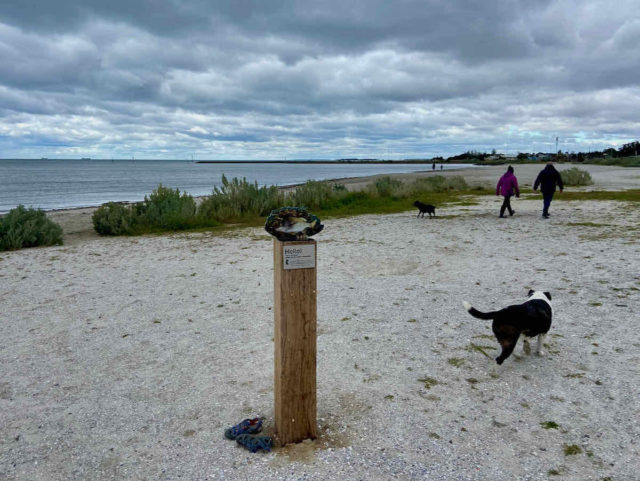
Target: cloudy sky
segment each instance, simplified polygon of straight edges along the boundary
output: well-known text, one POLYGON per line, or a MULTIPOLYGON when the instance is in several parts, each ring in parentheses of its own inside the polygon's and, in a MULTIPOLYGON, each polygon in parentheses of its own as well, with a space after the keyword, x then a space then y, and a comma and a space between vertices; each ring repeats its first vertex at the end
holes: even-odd
POLYGON ((637 0, 495 0, 306 0, 1 0, 0 5, 0 158, 40 157, 250 159, 371 157, 395 159, 451 155, 470 150, 514 152, 554 150, 556 136, 563 151, 603 149, 640 138, 640 11, 637 0))

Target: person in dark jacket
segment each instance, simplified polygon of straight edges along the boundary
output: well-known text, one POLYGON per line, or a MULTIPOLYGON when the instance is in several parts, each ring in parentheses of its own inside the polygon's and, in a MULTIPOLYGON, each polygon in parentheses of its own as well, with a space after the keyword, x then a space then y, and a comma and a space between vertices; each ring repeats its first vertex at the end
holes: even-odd
POLYGON ((555 168, 551 162, 548 162, 544 169, 538 174, 533 186, 533 190, 536 191, 539 185, 543 196, 543 218, 549 218, 549 207, 553 198, 556 188, 556 184, 559 188, 560 192, 563 192, 563 184, 560 173, 555 168))
POLYGON ((502 195, 504 198, 500 211, 500 218, 504 218, 505 209, 509 211, 511 217, 515 212, 511 207, 510 202, 510 198, 515 194, 517 198, 520 195, 516 176, 514 174, 514 170, 512 166, 508 166, 507 172, 500 178, 496 187, 496 195, 502 195))

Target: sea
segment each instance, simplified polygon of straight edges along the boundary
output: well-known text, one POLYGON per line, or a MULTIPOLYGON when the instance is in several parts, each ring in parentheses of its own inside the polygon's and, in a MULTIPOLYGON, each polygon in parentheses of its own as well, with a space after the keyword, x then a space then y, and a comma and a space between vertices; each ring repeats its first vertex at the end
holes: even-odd
MULTIPOLYGON (((282 186, 299 184, 311 180, 323 180, 431 170, 432 164, 379 163, 375 164, 351 163, 319 163, 311 162, 279 163, 233 162, 199 163, 189 160, 56 160, 50 159, 22 160, 0 160, 0 213, 5 213, 19 205, 47 210, 53 210, 97 206, 110 201, 140 201, 160 184, 197 196, 210 194, 215 186, 220 186, 223 174, 229 179, 236 177, 263 185, 275 185, 282 186)), ((443 170, 472 167, 468 164, 442 164, 443 170)), ((436 164, 439 172, 441 164, 436 164)))

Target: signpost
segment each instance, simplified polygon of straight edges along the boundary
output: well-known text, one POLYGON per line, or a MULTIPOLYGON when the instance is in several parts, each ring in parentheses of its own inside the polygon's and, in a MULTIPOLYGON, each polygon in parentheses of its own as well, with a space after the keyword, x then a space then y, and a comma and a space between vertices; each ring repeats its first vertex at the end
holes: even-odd
POLYGON ((274 239, 274 342, 275 352, 274 359, 275 425, 278 436, 283 445, 297 442, 316 437, 316 338, 317 312, 316 289, 317 282, 316 267, 316 244, 315 240, 293 241, 283 241, 274 239))

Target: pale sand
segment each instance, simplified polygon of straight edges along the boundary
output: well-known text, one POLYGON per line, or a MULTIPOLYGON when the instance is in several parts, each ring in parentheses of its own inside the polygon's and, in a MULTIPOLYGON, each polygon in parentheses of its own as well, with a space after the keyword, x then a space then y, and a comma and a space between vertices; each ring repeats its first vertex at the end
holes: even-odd
MULTIPOLYGON (((255 455, 222 438, 224 428, 254 414, 265 415, 267 433, 273 428, 272 242, 262 229, 238 229, 223 237, 201 232, 119 239, 78 236, 67 245, 0 253, 0 480, 184 479, 266 479, 603 480, 636 480, 640 471, 640 338, 637 324, 640 293, 639 208, 632 204, 609 202, 564 202, 558 195, 549 221, 540 220, 541 199, 514 199, 515 217, 498 220, 499 198, 481 198, 476 205, 443 207, 435 219, 415 219, 415 211, 325 221, 325 230, 318 235, 318 394, 319 440, 255 455), (530 287, 552 291, 555 313, 547 357, 513 355, 501 367, 474 348, 478 344, 492 357, 497 354, 489 323, 469 317, 460 304, 464 298, 483 311, 521 300, 530 287), (580 446, 581 454, 564 456, 564 444, 580 446), (540 422, 556 422, 559 429, 544 429, 540 422)), ((484 182, 493 184, 505 166, 483 169, 484 182)), ((619 187, 640 174, 640 169, 624 169, 619 187)), ((515 166, 522 183, 529 166, 515 166)), ((480 177, 476 170, 460 172, 472 180, 480 177)), ((601 182, 614 182, 603 169, 601 182)))

